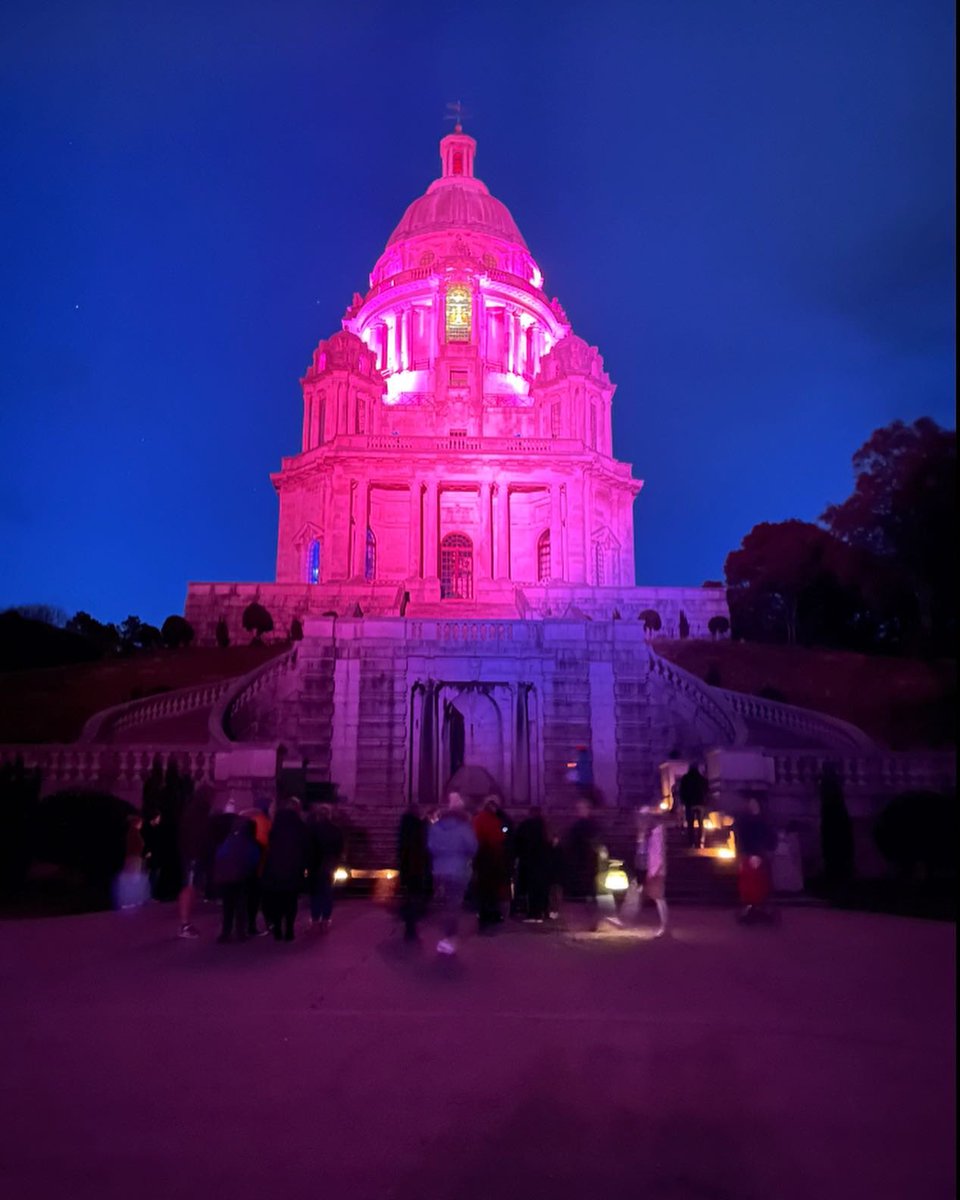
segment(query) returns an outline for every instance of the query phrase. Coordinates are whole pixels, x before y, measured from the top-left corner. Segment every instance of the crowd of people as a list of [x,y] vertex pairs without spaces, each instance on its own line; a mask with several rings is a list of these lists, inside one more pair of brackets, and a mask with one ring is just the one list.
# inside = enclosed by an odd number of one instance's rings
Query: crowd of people
[[[221,942],[271,935],[277,940],[293,941],[302,895],[308,895],[310,929],[329,930],[333,914],[336,872],[344,860],[345,839],[329,804],[317,804],[304,811],[299,799],[259,803],[241,812],[233,801],[214,813],[209,797],[171,763],[164,772],[156,763],[145,784],[142,812],[130,820],[126,863],[117,888],[119,907],[134,907],[150,895],[157,899],[177,899],[179,937],[192,940],[200,936],[192,918],[199,899],[222,902]],[[605,853],[592,797],[581,795],[574,820],[561,837],[537,807],[515,826],[494,794],[487,797],[473,814],[462,794],[453,791],[442,807],[427,812],[413,803],[400,818],[397,849],[398,910],[406,941],[418,941],[420,925],[431,908],[442,927],[437,953],[455,955],[463,912],[473,911],[480,934],[490,934],[509,917],[538,925],[558,918],[562,898],[573,922],[590,931],[598,927],[598,888]],[[666,824],[682,813],[690,847],[702,846],[707,781],[695,764],[679,780],[670,811],[655,805],[639,810],[631,871],[638,910],[648,901],[657,913],[656,937],[668,932]],[[769,892],[768,861],[776,839],[754,802],[737,822],[736,838],[741,860],[741,894],[745,916],[762,912]]]

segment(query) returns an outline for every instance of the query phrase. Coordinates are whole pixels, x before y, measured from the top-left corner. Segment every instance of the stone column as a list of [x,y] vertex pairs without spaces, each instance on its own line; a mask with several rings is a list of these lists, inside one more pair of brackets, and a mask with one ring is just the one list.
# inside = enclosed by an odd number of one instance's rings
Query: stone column
[[353,478],[350,483],[347,544],[348,550],[347,573],[348,579],[354,579],[357,573],[356,568],[357,546],[359,539],[357,504],[358,481]]
[[555,482],[550,485],[551,508],[550,529],[550,580],[561,580],[566,577],[563,569],[561,505],[560,501],[561,485]]
[[423,574],[425,579],[436,579],[439,573],[438,549],[439,505],[439,490],[437,481],[431,478],[427,480],[424,490],[423,521]]
[[491,504],[492,484],[485,480],[480,484],[481,530],[481,541],[476,558],[479,577],[485,577],[494,578],[493,538]]
[[431,367],[434,366],[439,355],[440,326],[442,307],[442,297],[439,292],[433,306],[427,310],[427,316],[430,348],[429,353]]
[[495,569],[497,580],[508,580],[510,576],[510,540],[509,517],[509,494],[508,485],[505,481],[497,484]]
[[561,540],[560,559],[561,577],[565,580],[570,579],[569,542],[568,517],[568,492],[566,483],[562,483],[559,488],[560,498],[560,536]]
[[422,501],[421,486],[418,481],[410,485],[409,492],[409,560],[408,573],[411,578],[419,578],[421,574],[421,544],[422,530],[421,515]]
[[507,372],[516,372],[516,357],[517,353],[516,336],[516,323],[514,310],[509,307],[505,309],[505,320],[507,339],[507,363],[506,368]]
[[400,355],[399,368],[408,370],[412,365],[410,330],[411,311],[409,306],[405,306],[398,314],[400,329]]

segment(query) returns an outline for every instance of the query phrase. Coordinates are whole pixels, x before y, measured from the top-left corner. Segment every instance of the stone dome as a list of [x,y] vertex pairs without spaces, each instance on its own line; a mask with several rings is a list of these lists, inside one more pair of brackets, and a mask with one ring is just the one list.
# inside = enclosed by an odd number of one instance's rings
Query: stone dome
[[507,207],[483,188],[477,186],[478,180],[470,180],[469,184],[459,185],[445,180],[443,187],[433,188],[410,204],[388,241],[387,246],[420,235],[457,229],[472,230],[528,249]]
[[458,126],[440,142],[441,176],[432,183],[425,194],[411,203],[387,242],[387,247],[421,235],[459,230],[471,231],[495,238],[528,250],[526,244],[506,206],[490,194],[487,188],[472,172],[477,143]]

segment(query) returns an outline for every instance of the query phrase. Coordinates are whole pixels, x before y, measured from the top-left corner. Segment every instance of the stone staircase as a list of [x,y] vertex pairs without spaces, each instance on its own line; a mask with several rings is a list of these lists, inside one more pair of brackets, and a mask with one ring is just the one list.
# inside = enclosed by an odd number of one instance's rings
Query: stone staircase
[[334,705],[334,674],[335,662],[333,649],[324,650],[319,658],[309,660],[303,674],[301,690],[290,702],[297,729],[297,738],[301,753],[306,761],[309,776],[313,780],[329,782],[330,776]]
[[708,905],[737,906],[737,860],[719,858],[708,849],[703,851],[689,848],[685,831],[676,826],[667,827],[667,853],[668,857],[666,894],[668,903]]
[[543,726],[544,788],[547,796],[562,796],[571,790],[567,780],[568,764],[573,760],[577,745],[592,745],[589,668],[585,656],[569,651],[559,650],[557,654],[554,674],[544,692]]

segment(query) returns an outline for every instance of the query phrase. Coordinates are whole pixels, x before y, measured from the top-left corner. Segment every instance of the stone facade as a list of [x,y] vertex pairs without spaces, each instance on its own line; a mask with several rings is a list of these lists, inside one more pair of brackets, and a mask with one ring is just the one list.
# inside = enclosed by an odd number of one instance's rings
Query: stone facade
[[476,142],[459,129],[440,141],[441,175],[407,210],[373,268],[365,296],[355,295],[336,332],[318,344],[301,382],[303,404],[301,447],[272,477],[280,502],[275,584],[190,584],[185,612],[203,642],[211,640],[221,617],[237,638],[244,607],[254,599],[268,608],[280,635],[294,622],[324,615],[419,616],[633,618],[650,608],[658,613],[661,633],[676,632],[684,617],[691,636],[707,636],[710,617],[728,615],[723,590],[636,588],[633,504],[643,484],[613,453],[614,390],[599,351],[575,335],[561,305],[545,293],[543,275],[508,211],[473,173]]

